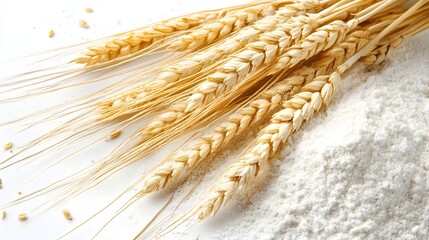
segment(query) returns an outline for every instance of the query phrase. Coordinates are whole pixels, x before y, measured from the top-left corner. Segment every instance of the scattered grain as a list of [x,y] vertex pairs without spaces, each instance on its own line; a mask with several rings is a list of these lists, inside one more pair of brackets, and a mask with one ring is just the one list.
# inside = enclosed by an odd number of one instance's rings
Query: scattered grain
[[116,130],[112,132],[109,136],[110,139],[114,139],[120,136],[121,135],[121,131],[120,130]]
[[72,220],[72,216],[70,212],[66,209],[64,209],[63,212],[64,217],[69,220]]
[[13,144],[10,140],[9,142],[6,143],[3,148],[4,150],[8,150],[12,148]]
[[24,221],[28,220],[27,214],[23,213],[24,214],[19,214],[18,217],[19,222],[20,221]]
[[88,23],[85,21],[81,19],[80,21],[79,19],[79,23],[81,27],[88,29],[89,27]]
[[6,217],[6,211],[4,210],[2,210],[1,217],[3,221]]
[[55,33],[53,29],[52,28],[49,32],[49,38],[52,38],[53,37]]
[[0,189],[2,189],[2,179],[0,177]]
[[90,13],[94,12],[93,8],[85,8],[85,12]]

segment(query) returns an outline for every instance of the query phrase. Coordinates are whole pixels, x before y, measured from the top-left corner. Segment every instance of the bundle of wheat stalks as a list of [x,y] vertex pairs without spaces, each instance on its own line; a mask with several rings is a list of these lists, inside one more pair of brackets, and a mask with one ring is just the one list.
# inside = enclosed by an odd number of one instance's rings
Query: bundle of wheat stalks
[[[331,101],[345,71],[359,60],[368,65],[380,64],[391,49],[397,47],[404,39],[429,27],[429,0],[417,0],[411,7],[405,8],[402,0],[264,0],[229,8],[196,13],[174,18],[90,43],[95,45],[80,53],[88,44],[73,47],[72,61],[40,71],[34,71],[3,79],[1,84],[2,92],[12,95],[1,100],[10,101],[120,76],[120,80],[81,98],[31,114],[31,125],[73,115],[66,122],[15,150],[13,154],[0,162],[1,169],[36,159],[45,154],[59,151],[91,136],[107,131],[107,135],[97,140],[117,138],[126,129],[140,124],[139,128],[107,156],[85,169],[65,178],[51,182],[44,187],[4,205],[2,209],[25,202],[55,190],[62,190],[55,199],[56,203],[69,199],[95,186],[113,174],[181,137],[193,138],[138,179],[125,192],[138,188],[139,192],[131,196],[130,203],[148,194],[167,188],[192,171],[197,165],[206,163],[241,134],[255,128],[262,128],[254,140],[212,185],[203,201],[175,223],[179,224],[195,215],[200,221],[217,212],[240,191],[244,191],[267,169],[270,162],[295,131]],[[80,76],[100,71],[105,75],[83,82]],[[147,57],[152,59],[118,71],[118,67]],[[29,120],[28,115],[1,124]],[[13,95],[27,86],[25,95]],[[66,59],[67,54],[57,54]],[[87,147],[91,147],[95,142],[90,142]],[[141,232],[136,238],[144,237]]]

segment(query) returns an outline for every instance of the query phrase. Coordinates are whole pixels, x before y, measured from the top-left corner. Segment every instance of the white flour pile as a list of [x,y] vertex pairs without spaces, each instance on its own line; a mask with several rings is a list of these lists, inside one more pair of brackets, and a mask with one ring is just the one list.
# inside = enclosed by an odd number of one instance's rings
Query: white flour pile
[[429,58],[428,31],[415,38],[409,39],[402,46],[391,53],[388,62],[381,68],[364,74],[363,66],[356,66],[349,72],[337,92],[335,99],[326,112],[319,114],[301,129],[291,140],[289,145],[282,153],[283,161],[276,161],[273,166],[271,176],[249,200],[233,201],[228,208],[229,212],[204,223],[205,227],[215,223],[209,235],[203,233],[197,234],[192,229],[184,232],[173,234],[183,239],[199,236],[203,239],[429,239]]

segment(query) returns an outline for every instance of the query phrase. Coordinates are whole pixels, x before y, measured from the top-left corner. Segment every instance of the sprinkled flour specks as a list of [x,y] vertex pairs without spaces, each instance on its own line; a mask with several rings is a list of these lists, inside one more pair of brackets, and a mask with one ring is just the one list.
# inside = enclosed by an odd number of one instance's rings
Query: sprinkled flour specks
[[[215,231],[206,238],[211,239],[429,239],[429,58],[429,47],[425,42],[429,35],[429,31],[416,38],[409,39],[405,44],[389,54],[388,62],[369,73],[362,75],[362,65],[358,66],[348,73],[330,107],[307,123],[302,130],[296,133],[282,153],[283,160],[274,162],[271,174],[247,202],[235,201],[227,211],[235,211],[230,217],[222,217],[222,223],[217,222]],[[195,232],[188,231],[188,234],[195,236]]]

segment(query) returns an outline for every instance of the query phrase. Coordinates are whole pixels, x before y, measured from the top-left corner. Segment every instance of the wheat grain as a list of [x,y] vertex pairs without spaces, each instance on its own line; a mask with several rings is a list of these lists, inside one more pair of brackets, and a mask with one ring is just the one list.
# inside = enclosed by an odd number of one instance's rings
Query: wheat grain
[[109,139],[112,139],[110,140],[118,138],[121,134],[121,131],[120,130],[116,130],[112,132],[111,132],[109,136]]
[[48,34],[49,38],[52,38],[55,34],[54,30],[52,28],[49,32],[49,36]]
[[5,210],[2,210],[1,217],[2,221],[3,220],[5,219],[7,214]]
[[82,20],[79,20],[79,23],[82,28],[84,28],[88,29],[89,27],[88,23],[84,20],[80,19]]
[[[260,19],[250,26],[239,31],[236,35],[232,36],[221,43],[198,53],[171,66],[164,68],[159,75],[152,81],[129,92],[120,95],[99,104],[102,114],[115,114],[125,109],[129,110],[134,109],[142,104],[152,89],[159,89],[164,87],[168,84],[179,81],[179,80],[195,74],[204,68],[214,63],[223,57],[235,52],[240,49],[246,44],[254,40],[262,33],[274,29],[276,25],[285,21],[291,17],[302,14],[308,11],[314,11],[325,4],[318,1],[311,0],[292,4],[281,7],[274,15]],[[127,115],[131,112],[126,111]]]
[[24,214],[19,214],[18,216],[18,220],[21,221],[27,221],[28,219],[28,218],[27,214],[23,213]]
[[89,13],[93,13],[94,12],[93,8],[85,8],[85,12]]
[[202,26],[201,28],[195,30],[190,33],[185,35],[174,41],[170,45],[170,47],[178,51],[188,50],[192,51],[208,45],[217,40],[230,33],[254,22],[260,18],[267,16],[273,15],[276,9],[282,5],[291,2],[281,1],[276,1],[271,3],[263,4],[244,9],[220,19],[210,24]]
[[72,220],[73,219],[71,213],[68,211],[70,210],[64,209],[63,212],[64,217],[68,220]]
[[4,150],[8,150],[12,148],[13,147],[13,143],[10,141],[6,143],[3,147]]

